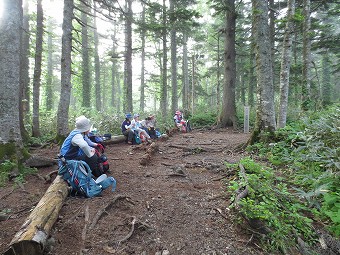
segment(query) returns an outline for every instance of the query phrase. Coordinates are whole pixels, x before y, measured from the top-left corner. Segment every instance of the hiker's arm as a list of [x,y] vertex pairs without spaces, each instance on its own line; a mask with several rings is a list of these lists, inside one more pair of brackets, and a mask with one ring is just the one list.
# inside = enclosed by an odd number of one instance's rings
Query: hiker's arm
[[78,146],[88,157],[92,157],[95,153],[95,149],[89,146],[87,142],[86,142],[81,134],[78,134],[73,137],[72,142],[73,144]]
[[95,143],[89,139],[90,138],[86,135],[85,134],[84,139],[88,144],[88,145],[92,147],[96,147],[97,145],[97,143]]

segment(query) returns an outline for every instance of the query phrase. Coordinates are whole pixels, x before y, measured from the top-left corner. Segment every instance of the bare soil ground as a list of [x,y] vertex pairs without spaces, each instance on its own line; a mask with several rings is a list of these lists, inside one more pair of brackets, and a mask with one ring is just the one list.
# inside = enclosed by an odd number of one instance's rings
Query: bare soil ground
[[[156,141],[153,145],[156,153],[150,158],[146,158],[146,151],[152,145],[128,145],[124,143],[107,145],[105,153],[109,158],[111,174],[117,181],[117,188],[115,192],[106,189],[101,197],[91,198],[68,197],[52,230],[48,254],[55,255],[85,254],[92,255],[120,254],[156,255],[233,254],[265,254],[257,245],[250,233],[237,225],[232,213],[228,208],[231,196],[225,192],[227,179],[233,179],[232,175],[226,178],[226,169],[223,162],[237,162],[243,156],[243,152],[236,152],[235,148],[248,140],[249,135],[225,129],[211,131],[207,130],[194,130],[187,134],[177,133],[164,141]],[[11,183],[0,189],[0,212],[6,212],[10,217],[6,220],[0,221],[0,253],[4,252],[13,237],[43,195],[50,184],[39,177],[58,169],[56,165],[50,167],[40,168],[37,175],[29,175],[21,187]],[[58,154],[58,146],[53,145],[49,147],[32,151],[36,154],[53,158]],[[97,222],[94,217],[103,207],[108,207]]]

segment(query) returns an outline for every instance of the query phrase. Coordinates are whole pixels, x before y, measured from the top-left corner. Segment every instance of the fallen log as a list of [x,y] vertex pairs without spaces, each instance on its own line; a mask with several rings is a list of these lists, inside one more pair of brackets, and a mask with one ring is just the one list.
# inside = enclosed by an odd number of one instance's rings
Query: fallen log
[[67,183],[58,175],[42,197],[38,204],[27,218],[25,222],[21,227],[12,240],[7,251],[3,255],[42,255],[51,229],[58,217],[59,212],[62,206],[64,201],[68,195],[69,189]]
[[53,159],[47,158],[43,156],[36,155],[32,155],[28,160],[26,160],[24,164],[29,167],[37,167],[35,168],[43,167],[47,167],[52,166],[57,164],[57,161]]
[[116,144],[124,142],[126,139],[127,138],[123,135],[119,135],[115,136],[112,136],[110,140],[106,140],[104,141],[104,145],[112,144]]

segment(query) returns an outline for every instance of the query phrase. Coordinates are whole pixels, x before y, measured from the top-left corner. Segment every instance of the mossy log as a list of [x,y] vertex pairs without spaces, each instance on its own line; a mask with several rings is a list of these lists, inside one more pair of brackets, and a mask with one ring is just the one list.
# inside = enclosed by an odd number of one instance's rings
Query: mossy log
[[7,251],[3,255],[39,255],[43,254],[46,242],[50,231],[58,217],[59,213],[64,201],[68,195],[69,189],[67,183],[58,175],[40,200],[38,204],[27,218],[25,222],[21,227],[12,240]]

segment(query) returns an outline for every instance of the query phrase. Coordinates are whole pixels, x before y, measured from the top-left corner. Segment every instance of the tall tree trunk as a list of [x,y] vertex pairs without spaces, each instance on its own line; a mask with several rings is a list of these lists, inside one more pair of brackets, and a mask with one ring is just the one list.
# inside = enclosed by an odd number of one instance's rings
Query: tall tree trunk
[[[273,80],[274,88],[275,86],[275,73],[274,75],[275,59],[274,57],[275,53],[275,15],[274,4],[274,0],[269,0],[268,4],[269,6],[269,33],[271,52],[272,66]],[[274,90],[275,92],[275,89]]]
[[236,17],[235,8],[235,0],[227,0],[228,9],[226,15],[225,43],[224,52],[224,60],[225,64],[224,69],[224,83],[223,96],[222,107],[218,125],[222,127],[233,126],[235,130],[237,127],[237,122],[235,96],[236,72],[236,63],[235,59],[236,55],[235,44]]
[[[0,78],[0,100],[1,104],[0,111],[0,161],[10,158],[18,164],[22,160],[23,156],[22,152],[23,146],[20,127],[19,112],[20,105],[19,101],[20,97],[20,46],[22,31],[22,19],[23,13],[21,0],[5,0],[3,3],[3,7],[2,22],[0,22]],[[13,174],[18,174],[18,168]]]
[[[145,50],[145,38],[146,36],[145,29],[143,26],[141,29],[141,75],[140,94],[140,111],[143,112],[144,112],[145,106],[145,64],[145,55],[146,57]],[[145,6],[142,2],[143,9],[142,10],[142,19],[141,21],[144,25],[145,21]]]
[[41,75],[42,62],[43,40],[43,15],[42,0],[37,0],[37,18],[36,37],[35,60],[34,74],[33,83],[33,108],[32,131],[32,137],[40,137],[40,123],[39,119],[40,97]]
[[310,88],[311,80],[310,76],[311,60],[311,40],[310,36],[311,28],[310,5],[310,0],[303,0],[303,14],[304,18],[303,25],[303,69],[302,73],[303,79],[302,84],[301,99],[302,103],[301,106],[302,110],[307,111],[310,107]]
[[[255,70],[256,66],[255,53],[255,26],[252,26],[251,30],[250,47],[249,62],[250,60],[249,77],[248,96],[248,105],[250,106],[254,106],[254,102],[255,102],[254,96],[255,84],[257,83],[256,79]],[[252,16],[253,21],[254,20],[254,16]],[[251,22],[254,24],[254,21]]]
[[183,79],[182,98],[182,102],[183,110],[188,110],[189,108],[189,79],[188,60],[188,49],[187,45],[188,37],[186,32],[184,32],[183,35]]
[[116,33],[117,27],[115,22],[114,25],[114,31],[112,36],[111,34],[112,46],[111,50],[112,52],[112,56],[111,75],[111,106],[114,108],[118,107],[117,106],[117,91],[116,87],[117,75],[117,62],[116,43],[117,45],[116,38]]
[[191,113],[194,114],[195,106],[195,74],[196,64],[195,60],[196,58],[194,54],[192,56],[192,71],[191,69],[192,73],[191,86]]
[[250,142],[253,143],[259,139],[259,134],[263,131],[274,132],[276,128],[274,102],[274,96],[272,66],[269,32],[268,17],[268,7],[266,1],[258,0],[252,0],[253,15],[255,15],[254,20],[255,31],[256,53],[257,82],[257,95],[258,99],[257,110],[257,114],[255,126]]
[[217,51],[217,85],[216,89],[217,105],[217,110],[219,110],[221,105],[220,98],[221,98],[220,94],[221,95],[220,89],[221,85],[220,86],[221,75],[220,58],[220,39],[221,33],[218,33]]
[[[302,74],[297,71],[293,72],[294,87],[290,86],[291,88],[289,91],[290,94],[292,94],[292,102],[294,106],[299,107],[301,103],[301,87],[298,85],[302,84],[302,80],[301,75]],[[292,53],[293,65],[297,67],[299,66],[299,59],[300,55],[299,46],[299,42],[298,37],[299,39],[299,34],[297,30],[295,30],[294,33],[294,38],[292,44]]]
[[94,55],[95,75],[95,97],[96,109],[97,111],[101,111],[102,109],[102,101],[101,92],[100,73],[100,64],[98,50],[98,46],[99,42],[97,29],[96,14],[96,2],[94,2],[94,27],[93,31],[94,35]]
[[170,34],[171,54],[171,85],[172,89],[171,102],[171,110],[173,114],[178,108],[178,94],[177,89],[178,91],[177,76],[177,52],[176,31],[176,26],[175,10],[176,0],[170,0],[170,16],[171,30]]
[[332,76],[330,72],[330,64],[331,64],[329,55],[328,51],[323,55],[322,60],[322,89],[322,102],[323,106],[326,106],[331,104],[331,78]]
[[63,22],[62,27],[63,32],[62,37],[62,45],[61,68],[61,86],[60,99],[58,108],[57,121],[57,135],[61,137],[66,137],[69,132],[68,120],[71,92],[72,85],[71,84],[71,63],[72,41],[72,21],[74,17],[73,11],[74,7],[73,0],[64,0]]
[[82,45],[81,49],[82,55],[82,59],[81,63],[82,67],[81,73],[82,71],[82,107],[90,108],[91,104],[91,99],[90,101],[91,95],[91,85],[90,87],[91,82],[89,53],[88,32],[88,14],[86,13],[89,13],[88,0],[82,0],[81,3],[82,13],[81,11],[82,31]]
[[289,86],[290,74],[291,50],[292,44],[293,20],[295,12],[295,0],[288,0],[287,21],[285,31],[283,42],[282,55],[281,61],[280,82],[280,99],[278,119],[278,128],[282,128],[286,126],[286,121],[288,105]]
[[[246,78],[244,74],[240,74],[239,77],[240,90],[240,94],[241,104],[244,105],[245,105],[245,82]],[[242,61],[243,62],[242,60],[241,65],[243,65]],[[236,98],[238,98],[237,96]]]
[[29,18],[28,11],[29,9],[28,0],[23,1],[23,17],[22,26],[23,26],[21,38],[20,69],[20,97],[19,101],[20,105],[19,115],[21,134],[23,140],[26,141],[29,139],[29,135],[25,127],[25,123],[28,117],[30,101],[29,90],[30,83],[29,72],[29,42],[30,38],[29,27]]
[[162,71],[161,74],[162,80],[161,89],[160,104],[161,112],[163,119],[165,119],[167,115],[167,60],[167,25],[166,2],[167,1],[163,0],[163,13],[162,22],[163,28],[162,33],[163,53]]
[[133,108],[132,87],[132,17],[133,19],[132,10],[132,0],[127,0],[126,5],[126,11],[125,32],[125,56],[124,77],[125,95],[124,95],[126,102],[125,100],[124,106],[125,106],[124,110],[127,112],[133,112]]
[[116,81],[117,87],[116,85],[117,95],[117,111],[118,113],[121,112],[122,108],[121,110],[122,92],[122,87],[121,83],[122,79],[121,80],[121,75],[118,71],[115,76],[116,77]]
[[47,111],[51,111],[53,107],[53,57],[53,47],[52,40],[53,28],[52,19],[50,18],[48,22],[48,37],[47,48],[48,46],[47,52],[48,50],[47,57],[47,68],[46,83],[45,88],[46,94],[45,92],[46,102],[46,109]]

